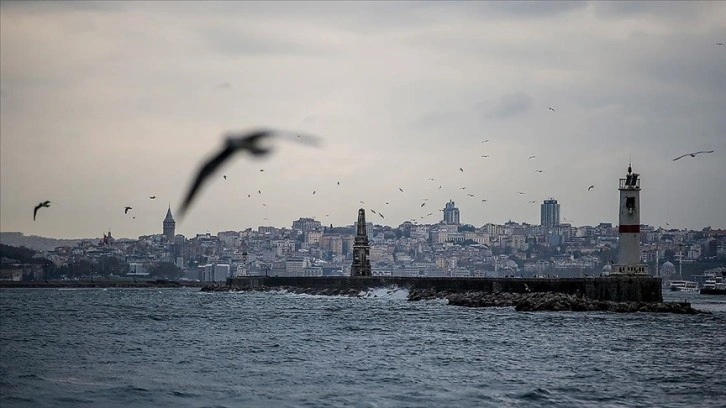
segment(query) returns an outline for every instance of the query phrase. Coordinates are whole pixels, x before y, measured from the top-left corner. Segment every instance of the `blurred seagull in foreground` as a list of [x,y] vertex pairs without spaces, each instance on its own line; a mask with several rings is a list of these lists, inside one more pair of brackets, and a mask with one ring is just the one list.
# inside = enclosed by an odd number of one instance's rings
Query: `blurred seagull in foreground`
[[228,159],[235,153],[239,151],[247,151],[254,156],[265,156],[272,152],[271,147],[262,145],[262,141],[275,137],[279,138],[281,137],[315,146],[319,144],[318,139],[311,136],[302,137],[298,134],[291,135],[289,132],[281,132],[267,129],[241,134],[232,133],[227,135],[224,146],[218,154],[209,160],[202,166],[197,175],[182,204],[180,211],[180,217],[184,214],[190,205],[200,187],[206,180],[211,175]]
[[694,157],[699,154],[706,153],[713,153],[714,151],[715,150],[710,150],[708,151],[702,151],[684,154],[680,156],[673,159],[673,161],[676,161],[684,157],[689,156]]
[[34,207],[34,221],[35,221],[38,210],[43,207],[50,207],[51,202],[47,200],[45,201],[40,203]]

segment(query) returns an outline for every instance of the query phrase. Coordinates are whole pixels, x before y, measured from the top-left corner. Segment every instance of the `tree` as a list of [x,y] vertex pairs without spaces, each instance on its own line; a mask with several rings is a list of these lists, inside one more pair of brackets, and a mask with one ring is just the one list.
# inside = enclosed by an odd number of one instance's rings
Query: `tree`
[[149,276],[159,278],[163,278],[168,279],[175,280],[183,276],[183,271],[174,264],[170,262],[161,262],[150,269]]

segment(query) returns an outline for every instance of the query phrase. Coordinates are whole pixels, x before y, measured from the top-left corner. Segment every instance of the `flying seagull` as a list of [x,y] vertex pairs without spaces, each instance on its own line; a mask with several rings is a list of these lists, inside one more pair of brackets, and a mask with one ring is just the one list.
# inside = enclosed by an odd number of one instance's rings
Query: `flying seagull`
[[458,169],[462,172],[464,171],[463,168]]
[[489,141],[489,139],[486,139],[481,142],[481,143],[485,143]]
[[588,191],[596,187],[594,185],[590,185],[588,188]]
[[554,112],[555,112],[555,109],[551,107],[548,107],[548,109]]
[[131,208],[133,207],[127,206],[125,207],[124,208],[124,213],[127,214],[129,210],[133,209]]
[[530,203],[536,203],[536,201],[535,200],[531,200],[531,201],[528,202]]
[[154,198],[155,200],[156,196],[150,196],[149,198],[153,200]]
[[272,137],[286,137],[290,140],[294,140],[313,145],[318,145],[317,139],[309,136],[304,137],[290,138],[289,133],[281,132],[265,129],[243,134],[237,134],[231,133],[227,135],[223,149],[215,156],[206,162],[199,171],[181,206],[180,217],[185,213],[199,189],[206,179],[212,174],[228,159],[235,153],[239,151],[247,151],[254,156],[263,156],[268,155],[271,151],[271,147],[265,147],[261,145],[261,142]]
[[338,180],[337,185],[340,185],[340,182]]
[[403,189],[399,187],[398,190],[399,188],[400,192],[403,192]]
[[690,153],[685,154],[673,159],[673,161],[676,161],[684,157],[689,156],[694,157],[699,154],[706,153],[713,153],[714,151],[715,150],[710,150],[708,151],[701,151]]
[[526,193],[522,192],[518,192],[519,195],[523,195]]
[[371,209],[370,210],[373,214],[377,214],[375,210]]
[[51,202],[46,200],[46,201],[40,203],[34,207],[34,221],[35,221],[38,210],[43,207],[50,207]]
[[536,170],[536,172],[541,173],[543,173],[543,170]]
[[470,197],[474,197],[474,195],[472,194],[466,194]]
[[719,46],[724,46],[724,43],[720,42],[717,42],[716,45]]
[[484,158],[488,158],[490,156],[488,155],[483,155],[480,157]]
[[424,207],[426,203],[424,202],[423,202],[420,207]]
[[532,155],[528,157],[528,159],[532,159],[536,157],[535,155]]
[[385,218],[383,214],[379,213],[378,214],[381,218]]

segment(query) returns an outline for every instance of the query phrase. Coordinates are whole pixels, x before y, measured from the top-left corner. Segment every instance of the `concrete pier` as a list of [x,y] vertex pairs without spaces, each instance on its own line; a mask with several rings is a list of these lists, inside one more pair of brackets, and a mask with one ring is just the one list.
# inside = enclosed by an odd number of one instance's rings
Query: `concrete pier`
[[229,278],[226,285],[239,290],[290,287],[302,288],[348,290],[367,290],[373,288],[396,286],[408,289],[431,289],[459,293],[474,291],[489,293],[507,292],[512,293],[545,292],[580,295],[593,300],[624,302],[662,302],[662,293],[661,278],[638,275],[613,276],[584,278],[492,278],[376,277],[271,277],[257,276]]

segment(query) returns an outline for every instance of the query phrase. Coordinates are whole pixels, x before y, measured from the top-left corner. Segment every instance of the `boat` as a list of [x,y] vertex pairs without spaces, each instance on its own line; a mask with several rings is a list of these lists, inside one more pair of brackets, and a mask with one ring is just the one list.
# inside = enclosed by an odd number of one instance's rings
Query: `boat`
[[697,282],[688,281],[680,280],[675,280],[670,282],[670,287],[669,287],[671,291],[692,292],[699,292],[699,286]]
[[721,276],[715,276],[711,279],[707,279],[704,284],[703,288],[700,289],[700,294],[713,295],[726,295],[726,282],[724,282],[724,278]]

